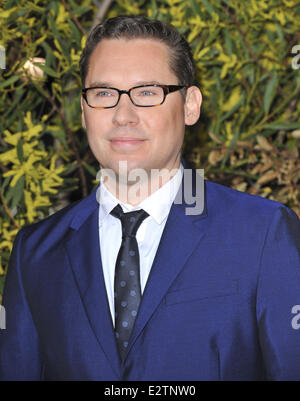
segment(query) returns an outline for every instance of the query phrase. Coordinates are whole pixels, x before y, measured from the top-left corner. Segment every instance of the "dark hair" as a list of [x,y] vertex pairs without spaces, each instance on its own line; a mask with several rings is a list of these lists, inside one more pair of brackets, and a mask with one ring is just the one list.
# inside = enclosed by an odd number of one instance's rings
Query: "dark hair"
[[179,85],[191,86],[194,82],[195,72],[193,58],[189,44],[183,37],[172,25],[156,20],[149,19],[143,16],[126,15],[122,15],[107,20],[103,23],[96,25],[89,35],[80,59],[80,73],[83,87],[85,84],[85,80],[88,72],[89,60],[92,53],[98,44],[103,39],[119,39],[123,38],[128,39],[146,38],[158,40],[166,44],[170,50],[170,60],[169,65],[171,70],[177,76]]

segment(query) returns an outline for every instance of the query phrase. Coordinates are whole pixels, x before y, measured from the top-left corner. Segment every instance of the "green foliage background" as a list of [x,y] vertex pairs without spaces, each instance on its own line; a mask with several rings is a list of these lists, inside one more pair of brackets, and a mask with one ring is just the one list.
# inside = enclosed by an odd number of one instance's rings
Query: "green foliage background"
[[6,49],[6,68],[0,71],[0,167],[1,171],[0,192],[0,228],[1,232],[0,295],[14,238],[21,227],[44,218],[72,201],[87,195],[96,183],[95,179],[98,166],[88,147],[85,133],[81,127],[79,59],[88,31],[98,20],[122,14],[141,14],[171,23],[187,38],[192,48],[197,68],[197,82],[204,95],[201,120],[187,131],[184,147],[184,156],[198,168],[205,168],[205,177],[240,190],[277,200],[291,207],[300,215],[300,164],[299,160],[300,116],[299,90],[300,86],[300,69],[292,69],[293,47],[300,44],[300,5],[298,0],[213,0],[139,0],[135,1],[123,0],[114,1],[72,0],[8,0],[0,2],[0,44]]

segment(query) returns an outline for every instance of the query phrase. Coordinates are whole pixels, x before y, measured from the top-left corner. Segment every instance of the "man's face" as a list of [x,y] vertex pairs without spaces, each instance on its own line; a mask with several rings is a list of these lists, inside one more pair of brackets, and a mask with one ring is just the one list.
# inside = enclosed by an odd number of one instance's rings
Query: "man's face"
[[[178,167],[180,162],[180,150],[183,142],[185,122],[187,123],[187,111],[181,93],[177,91],[168,95],[161,106],[153,107],[138,107],[133,105],[127,94],[122,95],[117,106],[109,109],[92,109],[82,100],[82,119],[83,125],[87,130],[88,140],[92,151],[102,167],[113,170],[118,173],[119,161],[127,161],[128,171],[137,168],[141,168],[146,170],[167,168],[172,169]],[[172,85],[178,85],[178,80],[168,65],[169,57],[169,50],[167,46],[159,41],[148,39],[135,39],[131,40],[119,39],[105,39],[100,42],[90,57],[88,73],[86,78],[85,87],[100,86],[107,86],[127,90],[135,86],[154,83]]]

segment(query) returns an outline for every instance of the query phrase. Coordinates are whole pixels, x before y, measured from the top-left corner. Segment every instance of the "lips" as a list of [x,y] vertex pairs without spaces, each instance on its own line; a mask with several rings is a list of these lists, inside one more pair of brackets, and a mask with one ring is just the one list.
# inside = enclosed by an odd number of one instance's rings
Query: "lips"
[[110,140],[113,145],[122,146],[130,146],[140,144],[146,140],[144,139],[143,139],[132,137],[117,137],[110,139]]
[[143,138],[133,137],[119,136],[121,137],[114,137],[109,140],[113,141],[141,141],[145,140]]

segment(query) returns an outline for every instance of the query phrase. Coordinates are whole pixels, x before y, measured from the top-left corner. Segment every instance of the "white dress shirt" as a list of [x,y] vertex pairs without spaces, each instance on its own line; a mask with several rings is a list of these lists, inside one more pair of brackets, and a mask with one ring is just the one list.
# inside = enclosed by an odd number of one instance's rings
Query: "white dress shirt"
[[105,186],[100,179],[99,214],[99,237],[102,263],[104,278],[112,320],[114,325],[114,276],[117,257],[121,244],[121,221],[109,213],[119,203],[125,213],[136,210],[143,209],[150,215],[142,222],[137,232],[136,237],[139,249],[140,261],[140,269],[141,291],[143,294],[152,265],[170,209],[181,183],[183,174],[183,167],[182,164],[175,175],[165,184],[136,206],[123,203],[116,198]]

